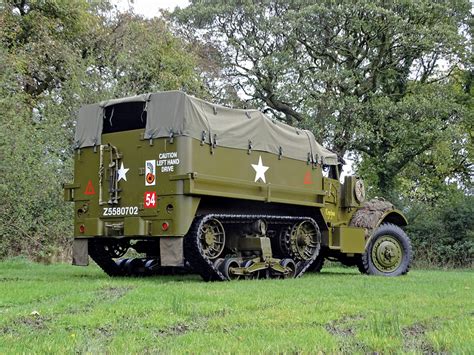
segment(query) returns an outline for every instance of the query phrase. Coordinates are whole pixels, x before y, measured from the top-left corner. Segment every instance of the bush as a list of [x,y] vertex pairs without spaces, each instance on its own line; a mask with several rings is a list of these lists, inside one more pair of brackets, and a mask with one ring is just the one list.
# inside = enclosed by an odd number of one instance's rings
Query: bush
[[445,267],[472,267],[474,259],[474,196],[470,195],[455,194],[438,202],[435,206],[424,203],[415,204],[408,211],[407,216],[409,220],[409,224],[406,229],[412,241],[415,253],[414,260],[415,265],[422,267],[438,266]]

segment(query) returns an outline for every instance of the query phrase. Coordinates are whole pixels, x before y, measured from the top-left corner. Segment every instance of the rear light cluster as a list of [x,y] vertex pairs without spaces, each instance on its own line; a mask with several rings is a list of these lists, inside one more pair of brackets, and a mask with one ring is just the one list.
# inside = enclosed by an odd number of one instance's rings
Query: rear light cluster
[[85,233],[85,225],[83,224],[82,223],[79,227],[79,231],[81,234]]

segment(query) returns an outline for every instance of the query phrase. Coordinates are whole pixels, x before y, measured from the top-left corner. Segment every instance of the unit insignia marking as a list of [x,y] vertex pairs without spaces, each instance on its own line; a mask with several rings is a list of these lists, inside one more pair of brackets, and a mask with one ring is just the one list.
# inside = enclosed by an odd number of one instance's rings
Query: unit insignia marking
[[261,156],[259,156],[259,159],[258,164],[251,164],[252,168],[254,169],[256,173],[254,182],[257,182],[260,178],[265,184],[266,182],[265,173],[269,168],[270,167],[266,166],[263,165]]
[[156,160],[146,160],[145,165],[145,186],[154,186],[156,181],[155,177],[156,171]]

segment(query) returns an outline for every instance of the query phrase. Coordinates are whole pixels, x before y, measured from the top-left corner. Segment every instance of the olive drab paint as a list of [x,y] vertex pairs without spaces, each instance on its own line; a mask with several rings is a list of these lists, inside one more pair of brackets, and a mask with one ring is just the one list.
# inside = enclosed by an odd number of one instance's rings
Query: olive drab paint
[[[340,182],[342,168],[335,155],[316,143],[312,134],[269,119],[257,111],[233,110],[199,100],[179,92],[164,92],[108,101],[81,109],[77,126],[74,159],[74,182],[65,186],[65,199],[75,204],[73,261],[77,265],[86,265],[88,253],[108,275],[149,275],[189,264],[206,280],[229,280],[242,278],[297,277],[310,270],[320,270],[325,257],[336,259],[347,265],[357,265],[362,272],[392,275],[407,273],[411,254],[408,238],[402,230],[385,228],[394,235],[377,236],[378,228],[389,223],[400,227],[406,225],[406,218],[390,204],[380,207],[375,221],[363,216],[374,215],[373,210],[366,209],[364,184],[357,176],[347,176]],[[122,258],[126,251],[131,248],[145,256],[139,258]],[[371,242],[372,234],[380,239]]]

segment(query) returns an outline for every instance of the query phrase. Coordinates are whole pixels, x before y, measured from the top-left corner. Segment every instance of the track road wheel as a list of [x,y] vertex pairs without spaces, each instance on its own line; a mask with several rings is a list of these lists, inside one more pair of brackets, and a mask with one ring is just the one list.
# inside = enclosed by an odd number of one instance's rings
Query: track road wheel
[[142,259],[138,258],[134,258],[132,259],[128,259],[124,266],[125,269],[129,275],[138,276],[144,276],[146,271],[145,263]]
[[145,265],[146,273],[151,275],[152,274],[159,270],[160,266],[160,261],[157,259],[148,259],[145,263]]
[[271,277],[271,273],[269,269],[267,268],[268,269],[264,269],[257,272],[257,279],[270,279]]
[[234,281],[232,280],[237,280],[241,278],[241,275],[237,274],[234,273],[234,269],[240,267],[239,262],[236,260],[231,258],[227,258],[220,266],[220,270],[227,280]]
[[404,231],[399,227],[393,224],[384,223],[372,234],[366,247],[366,251],[362,256],[362,267],[364,272],[371,275],[396,276],[406,274],[409,270],[412,257],[412,249],[410,240]]
[[[255,279],[258,277],[258,272],[255,272],[248,274],[244,276],[244,279],[248,280]],[[251,260],[247,260],[243,262],[242,262],[240,266],[243,268],[248,268],[254,264],[255,263]]]
[[220,267],[225,260],[224,258],[217,258],[219,259],[215,259],[213,263],[215,268],[218,269],[220,269]]
[[294,278],[296,274],[296,266],[293,260],[291,259],[283,259],[280,263],[280,265],[288,270],[288,273],[283,274],[283,278]]

